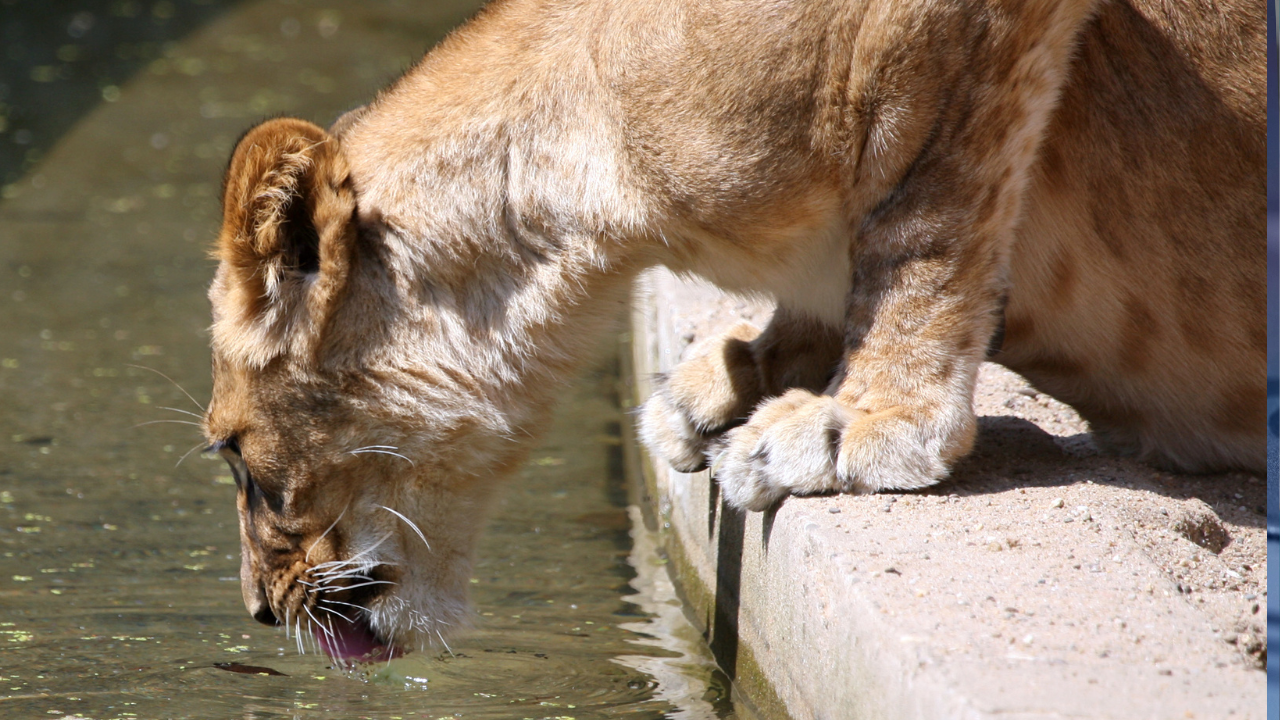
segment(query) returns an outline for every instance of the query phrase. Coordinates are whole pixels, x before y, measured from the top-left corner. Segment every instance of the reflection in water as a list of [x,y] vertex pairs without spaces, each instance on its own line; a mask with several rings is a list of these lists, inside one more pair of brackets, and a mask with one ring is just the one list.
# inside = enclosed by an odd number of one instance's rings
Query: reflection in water
[[[590,718],[729,717],[734,712],[693,631],[685,625],[644,533],[634,543],[615,460],[619,434],[613,369],[598,369],[567,394],[556,424],[501,502],[480,550],[474,582],[477,628],[437,656],[414,655],[347,675],[315,655],[300,656],[283,633],[254,624],[240,601],[234,489],[220,462],[200,459],[194,416],[209,393],[205,290],[213,269],[204,252],[216,230],[220,174],[234,138],[249,124],[272,113],[292,113],[325,123],[366,98],[473,8],[474,4],[261,1],[239,3],[179,40],[171,35],[132,80],[111,76],[113,91],[65,134],[3,191],[0,207],[0,577],[0,717],[189,718]],[[167,26],[153,14],[163,3],[108,3],[125,23],[129,5],[148,33]],[[1,1],[4,13],[39,12]],[[178,379],[190,397],[162,377]]]
[[637,593],[626,598],[652,617],[642,621],[618,625],[622,629],[644,636],[633,643],[680,653],[677,657],[630,655],[615,658],[614,662],[649,675],[656,680],[655,696],[672,704],[676,709],[669,717],[690,720],[719,717],[714,699],[720,699],[723,706],[729,694],[724,678],[709,655],[702,638],[684,616],[683,605],[668,574],[656,534],[646,529],[641,510],[634,505],[627,508],[631,519],[633,548],[630,561],[638,574],[631,582]]

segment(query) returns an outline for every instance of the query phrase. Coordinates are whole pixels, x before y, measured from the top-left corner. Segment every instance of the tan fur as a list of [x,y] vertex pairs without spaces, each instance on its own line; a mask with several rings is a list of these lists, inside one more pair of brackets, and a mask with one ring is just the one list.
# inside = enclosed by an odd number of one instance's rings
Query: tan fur
[[[1156,3],[1151,0],[815,0],[764,3],[757,0],[509,0],[492,5],[369,106],[343,117],[330,132],[293,119],[259,125],[237,148],[229,171],[214,304],[215,395],[205,425],[212,441],[235,440],[270,502],[241,495],[245,601],[260,617],[291,621],[316,604],[316,562],[358,558],[367,573],[397,584],[357,598],[380,637],[418,645],[462,622],[474,538],[495,482],[517,465],[559,388],[624,301],[635,273],[656,264],[705,277],[727,289],[775,295],[781,308],[764,332],[741,326],[704,347],[666,379],[642,412],[642,435],[652,449],[689,471],[711,459],[729,502],[760,510],[787,494],[917,488],[938,482],[974,443],[973,382],[1004,307],[1004,344],[995,358],[1079,409],[1114,447],[1185,470],[1263,466],[1263,15],[1257,3]],[[385,506],[414,521],[429,548]]]

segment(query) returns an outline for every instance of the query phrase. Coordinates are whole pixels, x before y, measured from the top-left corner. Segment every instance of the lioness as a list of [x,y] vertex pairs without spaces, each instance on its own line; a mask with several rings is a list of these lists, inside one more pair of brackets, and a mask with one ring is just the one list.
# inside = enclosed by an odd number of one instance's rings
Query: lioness
[[273,119],[252,129],[236,147],[226,177],[213,304],[214,395],[204,422],[208,438],[230,461],[238,478],[245,605],[260,622],[310,627],[339,656],[422,646],[464,624],[472,551],[496,482],[519,464],[557,391],[624,303],[635,274],[656,264],[708,278],[726,289],[774,295],[780,307],[766,330],[738,327],[666,378],[642,411],[643,439],[680,470],[700,469],[711,452],[728,502],[758,510],[787,494],[917,488],[938,482],[974,443],[973,382],[986,353],[1080,410],[1108,446],[1186,471],[1264,466],[1264,9],[1256,0],[1192,3],[1134,0],[508,0],[491,5],[369,105],[345,116],[329,131],[298,119]]

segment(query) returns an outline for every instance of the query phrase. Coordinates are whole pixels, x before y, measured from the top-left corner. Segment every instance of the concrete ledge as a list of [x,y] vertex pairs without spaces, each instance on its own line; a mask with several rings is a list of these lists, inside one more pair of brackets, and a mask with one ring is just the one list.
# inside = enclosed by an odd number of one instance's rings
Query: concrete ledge
[[[742,514],[725,508],[707,474],[678,474],[656,459],[645,462],[648,491],[682,595],[736,688],[762,717],[823,718],[1263,718],[1265,699],[1265,482],[1242,474],[1191,478],[1165,474],[1129,461],[1099,455],[1076,414],[997,366],[984,366],[976,406],[983,419],[978,449],[945,483],[925,493],[789,498],[775,512]],[[766,323],[771,309],[659,271],[643,278],[631,314],[635,402],[647,396],[651,374],[673,368],[686,348],[740,318]]]

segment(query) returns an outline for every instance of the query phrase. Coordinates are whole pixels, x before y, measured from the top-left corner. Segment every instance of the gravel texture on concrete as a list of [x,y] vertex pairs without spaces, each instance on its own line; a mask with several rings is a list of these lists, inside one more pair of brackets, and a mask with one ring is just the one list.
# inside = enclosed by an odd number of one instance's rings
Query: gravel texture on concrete
[[[666,534],[666,547],[694,619],[704,628],[721,664],[761,715],[801,718],[1263,718],[1265,699],[1266,516],[1264,479],[1247,475],[1181,476],[1099,453],[1077,413],[997,365],[982,367],[975,403],[982,427],[976,449],[942,484],[918,493],[790,498],[770,512],[741,514],[724,507],[708,474],[681,474],[650,458],[649,491]],[[742,318],[763,326],[771,311],[767,303],[725,295],[707,285],[678,279],[663,270],[644,277],[633,310],[632,336],[637,403],[645,397],[652,374],[671,369],[688,348]]]

